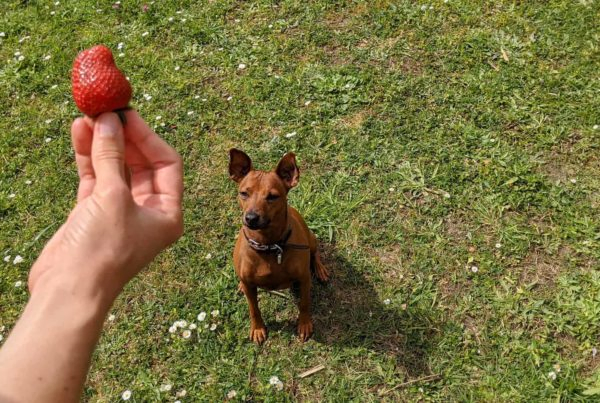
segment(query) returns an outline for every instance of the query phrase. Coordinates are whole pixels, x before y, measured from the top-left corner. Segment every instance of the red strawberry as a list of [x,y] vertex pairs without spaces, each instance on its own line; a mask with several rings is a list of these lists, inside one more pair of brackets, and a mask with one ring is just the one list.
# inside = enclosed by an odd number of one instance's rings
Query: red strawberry
[[102,45],[98,45],[79,53],[74,62],[72,72],[72,91],[75,102],[80,111],[89,116],[94,117],[102,113],[122,109],[127,107],[132,95],[132,88],[125,76],[116,66],[110,49]]

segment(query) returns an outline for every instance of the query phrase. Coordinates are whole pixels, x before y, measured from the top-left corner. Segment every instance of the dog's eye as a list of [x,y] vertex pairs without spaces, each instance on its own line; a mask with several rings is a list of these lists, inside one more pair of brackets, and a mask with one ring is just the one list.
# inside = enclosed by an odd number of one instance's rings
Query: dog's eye
[[278,199],[279,197],[279,195],[271,194],[270,193],[267,197],[267,201],[274,201]]
[[250,196],[249,195],[247,192],[243,191],[239,193],[239,194],[242,199],[246,199]]

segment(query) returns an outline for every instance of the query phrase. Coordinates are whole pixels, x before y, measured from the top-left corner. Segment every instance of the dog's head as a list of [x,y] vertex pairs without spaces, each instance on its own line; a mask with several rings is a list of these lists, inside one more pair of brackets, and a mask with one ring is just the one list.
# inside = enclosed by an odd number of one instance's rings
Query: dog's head
[[297,185],[299,180],[299,172],[294,153],[288,153],[283,156],[274,170],[267,172],[253,169],[250,157],[242,151],[237,149],[230,149],[229,172],[231,179],[238,183],[238,199],[243,212],[243,224],[251,230],[267,229],[273,220],[285,215],[287,207],[287,194],[289,190]]

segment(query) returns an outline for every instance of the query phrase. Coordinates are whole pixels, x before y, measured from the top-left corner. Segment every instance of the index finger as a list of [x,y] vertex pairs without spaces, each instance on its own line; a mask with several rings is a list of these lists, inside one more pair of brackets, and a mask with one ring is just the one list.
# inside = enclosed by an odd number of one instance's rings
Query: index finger
[[136,146],[142,155],[146,160],[150,168],[154,171],[153,180],[153,184],[155,193],[164,194],[174,197],[180,203],[183,190],[183,182],[182,161],[180,155],[151,129],[135,110],[130,110],[126,112],[127,123],[124,126],[126,140]]

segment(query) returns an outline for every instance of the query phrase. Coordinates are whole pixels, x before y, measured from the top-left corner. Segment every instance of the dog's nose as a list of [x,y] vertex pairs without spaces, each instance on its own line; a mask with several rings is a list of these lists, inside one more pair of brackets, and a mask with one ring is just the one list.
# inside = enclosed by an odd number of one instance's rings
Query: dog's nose
[[253,212],[248,212],[247,214],[246,212],[245,219],[246,223],[249,227],[253,227],[255,226],[259,223],[260,217],[257,213]]

